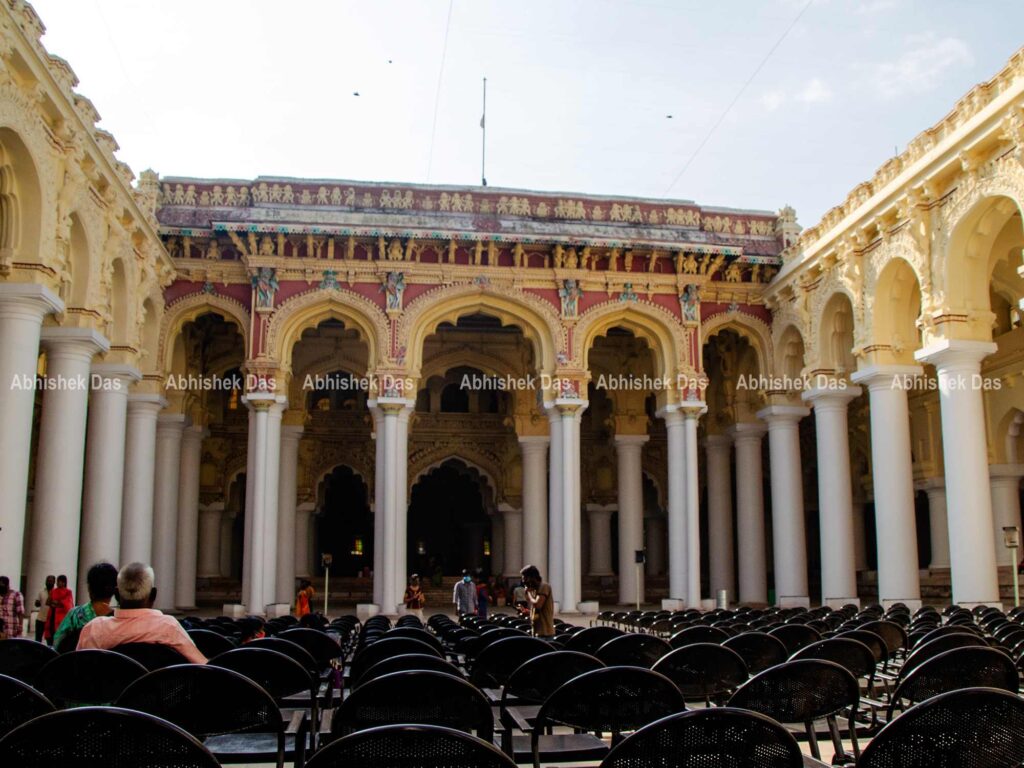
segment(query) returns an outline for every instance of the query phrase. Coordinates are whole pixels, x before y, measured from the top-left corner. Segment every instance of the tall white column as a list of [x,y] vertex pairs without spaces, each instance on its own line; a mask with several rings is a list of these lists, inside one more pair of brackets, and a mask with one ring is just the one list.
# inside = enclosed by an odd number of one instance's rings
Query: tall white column
[[782,607],[809,607],[809,599],[805,517],[799,436],[799,421],[810,413],[808,408],[776,405],[764,409],[756,415],[768,424],[771,493],[773,526],[773,545],[776,603]]
[[946,497],[944,478],[936,477],[920,481],[914,486],[919,490],[923,490],[927,493],[929,505],[929,519],[931,554],[930,569],[945,569],[950,567],[949,556],[949,544]]
[[687,574],[686,593],[688,606],[701,607],[700,552],[699,498],[699,452],[697,436],[698,419],[707,410],[704,403],[688,403],[682,406],[684,415],[684,454],[685,498],[684,505],[686,520]]
[[1000,603],[995,553],[995,534],[989,485],[985,420],[980,375],[980,361],[997,350],[994,343],[957,340],[941,340],[915,353],[916,360],[934,364],[938,377],[947,499],[953,600],[960,604]]
[[122,565],[132,562],[150,563],[152,559],[154,488],[156,460],[156,439],[158,414],[168,403],[158,395],[128,395],[124,456],[124,468],[120,552]]
[[652,576],[662,575],[665,571],[665,539],[666,533],[665,518],[658,516],[650,516],[645,518],[645,532],[647,556],[646,573]]
[[[650,438],[646,435],[616,435],[614,439],[617,454],[618,520],[619,604],[645,602],[645,590],[642,575],[638,578],[634,552],[643,548],[642,447]],[[592,567],[594,571],[594,557],[599,554],[596,546],[591,549]],[[596,539],[593,515],[591,521],[592,540]],[[601,543],[601,547],[610,551],[610,541]]]
[[176,544],[175,585],[175,606],[181,609],[195,609],[195,600],[198,550],[200,471],[203,438],[208,435],[208,431],[200,425],[193,425],[183,431],[181,448],[178,502],[178,524]]
[[310,524],[311,516],[315,509],[315,504],[311,502],[305,502],[296,506],[294,538],[295,536],[294,562],[295,578],[307,578],[311,575],[310,570]]
[[381,613],[396,614],[406,584],[405,553],[407,545],[405,534],[408,448],[407,443],[408,416],[415,403],[402,398],[382,397],[370,403],[371,407],[379,411],[378,440],[383,439],[377,471],[382,479],[379,488],[381,495],[375,506],[375,514],[382,516],[381,538],[375,542],[375,548],[380,547]]
[[[407,522],[408,518],[408,435],[411,416],[414,410],[415,401],[409,401],[398,414],[396,456],[395,466],[397,471],[396,484],[396,578],[397,593],[388,611],[398,613],[402,604],[402,598],[410,573],[407,566],[408,548]],[[482,538],[481,536],[480,556],[482,559]]]
[[549,436],[524,436],[519,438],[522,455],[522,495],[523,501],[522,524],[522,566],[530,564],[535,565],[546,578],[550,576],[548,569],[547,533],[548,525],[547,463],[547,451],[550,440]]
[[66,574],[77,601],[79,594],[77,579],[87,415],[91,363],[94,355],[109,350],[109,342],[94,330],[63,328],[44,328],[40,336],[47,353],[47,389],[44,393],[38,445],[28,573],[29,589],[40,589],[34,585],[43,583],[47,574]]
[[872,471],[875,506],[879,599],[883,606],[902,601],[913,609],[920,606],[920,594],[909,411],[905,381],[911,381],[923,371],[919,366],[871,366],[853,373],[852,379],[867,386],[870,400]]
[[85,585],[87,572],[91,565],[103,561],[118,565],[121,556],[122,506],[126,454],[125,449],[128,396],[130,385],[141,378],[141,373],[132,367],[113,364],[99,364],[92,367],[90,402],[88,416],[85,475],[82,508],[82,526],[80,535],[78,584]]
[[767,604],[767,563],[763,497],[762,438],[765,433],[765,425],[758,423],[739,423],[731,429],[736,449],[736,483],[739,573],[739,601],[743,603]]
[[[0,288],[0,372],[0,467],[0,562],[5,574],[9,575],[12,585],[17,585],[23,572],[23,547],[26,525],[26,507],[32,426],[41,326],[44,316],[53,311],[63,311],[63,304],[48,288],[31,284],[1,283]],[[28,594],[43,588],[30,580],[27,585]]]
[[225,517],[223,501],[205,505],[199,505],[198,568],[197,576],[203,578],[215,578],[220,576],[220,566],[222,521]]
[[990,465],[989,472],[994,525],[996,561],[999,566],[1015,565],[1012,551],[1004,546],[1003,527],[1015,527],[1021,531],[1020,481],[1024,471],[1024,465],[1016,464]]
[[385,451],[383,410],[371,406],[371,412],[374,426],[375,456],[374,491],[372,506],[374,518],[373,585],[373,603],[379,607],[383,607],[384,563],[386,546],[384,529],[385,507]]
[[499,510],[503,517],[504,546],[503,563],[503,573],[508,576],[517,576],[523,567],[523,538],[524,514],[519,510],[507,505],[499,505]]
[[[588,576],[609,576],[613,574],[611,556],[611,514],[617,507],[610,505],[587,504],[589,536],[589,567]],[[620,572],[624,567],[635,570],[633,562],[633,552],[629,553],[628,562],[622,560],[622,550],[620,545]],[[620,602],[631,603],[635,600],[635,583],[632,596],[623,602],[620,598]],[[620,580],[620,596],[622,591]]]
[[181,464],[181,448],[186,416],[182,414],[167,414],[158,416],[156,433],[154,490],[152,536],[152,564],[155,574],[157,593],[156,608],[167,610],[175,607],[176,563],[176,548],[178,524],[179,481]]
[[731,455],[732,439],[728,434],[709,435],[705,441],[707,470],[710,588],[713,597],[721,590],[726,591],[730,600],[737,599],[733,534],[733,497],[731,473]]
[[847,414],[848,404],[861,393],[860,387],[849,385],[842,387],[838,382],[835,388],[818,388],[805,391],[802,398],[813,405],[815,416],[818,480],[820,543],[822,571],[822,604],[837,608],[848,603],[857,603],[851,472],[850,467],[848,421]]
[[549,499],[548,508],[548,571],[550,583],[555,601],[565,611],[572,610],[564,601],[563,579],[564,575],[564,524],[562,487],[566,481],[563,475],[563,447],[564,437],[561,427],[561,415],[557,407],[553,404],[545,404],[549,420],[550,438],[548,484]]
[[296,590],[296,540],[297,470],[299,445],[303,430],[303,426],[285,425],[280,428],[280,452],[277,545],[277,572],[276,603],[290,603]]
[[688,571],[687,566],[685,480],[685,430],[683,413],[678,410],[664,410],[658,413],[665,421],[667,440],[668,493],[667,512],[669,567],[669,597],[667,605],[674,608],[681,606],[686,603]]
[[561,452],[561,481],[562,545],[562,593],[561,608],[563,612],[575,612],[581,599],[582,577],[580,550],[581,546],[581,518],[580,453],[580,418],[588,403],[575,399],[558,399],[555,405],[560,413],[560,425],[562,437]]

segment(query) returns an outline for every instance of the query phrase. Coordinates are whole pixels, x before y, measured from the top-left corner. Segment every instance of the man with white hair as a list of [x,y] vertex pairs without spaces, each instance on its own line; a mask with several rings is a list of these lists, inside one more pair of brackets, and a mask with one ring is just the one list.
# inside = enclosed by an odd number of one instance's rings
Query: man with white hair
[[175,619],[153,608],[157,592],[154,583],[154,573],[152,568],[142,563],[134,562],[123,567],[118,574],[116,596],[118,605],[112,617],[96,617],[82,628],[77,649],[112,649],[119,645],[127,643],[148,643],[168,645],[180,653],[191,663],[205,664],[207,660],[199,651],[187,633]]

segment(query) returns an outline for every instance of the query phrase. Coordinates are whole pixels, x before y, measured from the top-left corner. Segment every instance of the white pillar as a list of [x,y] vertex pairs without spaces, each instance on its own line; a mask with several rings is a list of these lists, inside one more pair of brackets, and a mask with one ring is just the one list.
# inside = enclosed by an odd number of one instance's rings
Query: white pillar
[[302,426],[286,425],[281,427],[280,440],[279,493],[278,495],[277,570],[276,603],[290,603],[296,590],[296,524],[298,449],[303,430]]
[[[383,413],[379,408],[371,407],[374,428],[375,454],[374,489],[372,508],[374,519],[373,583],[373,603],[380,609],[383,605],[383,592],[384,576],[383,565],[386,546],[384,529],[385,503],[384,481],[385,477],[385,460],[383,423]],[[305,570],[312,570],[306,565]],[[313,533],[309,528],[309,536]]]
[[674,607],[680,607],[685,603],[687,596],[687,572],[685,477],[683,469],[685,465],[685,430],[683,413],[678,410],[664,410],[658,413],[665,421],[667,440],[667,463],[668,491],[667,512],[669,567],[669,599],[668,604]]
[[186,416],[182,414],[166,414],[158,416],[156,434],[154,493],[152,535],[152,566],[154,570],[157,595],[156,607],[162,610],[173,609],[175,604],[176,566],[176,549],[178,522],[179,479],[181,464],[181,448]]
[[[587,504],[589,535],[589,567],[588,576],[609,576],[613,574],[611,558],[611,527],[610,520],[612,512],[618,507],[612,505]],[[633,553],[629,552],[628,561],[622,561],[622,549],[620,544],[620,572],[624,567],[635,570],[633,562]],[[635,601],[635,585],[634,583],[632,596],[625,600],[619,600],[627,604]],[[622,591],[620,579],[620,597]]]
[[311,502],[305,502],[296,506],[294,536],[295,540],[294,559],[295,578],[310,578],[310,568],[310,524],[311,516],[315,509],[315,504]]
[[47,389],[44,393],[39,432],[28,575],[29,589],[39,589],[47,574],[66,574],[75,597],[79,598],[77,579],[86,431],[91,362],[94,354],[109,350],[109,342],[94,330],[62,328],[44,328],[40,335],[47,352]]
[[524,514],[519,510],[507,505],[499,505],[499,510],[503,517],[504,546],[503,561],[504,575],[517,577],[523,566],[523,532]]
[[713,597],[725,589],[730,600],[737,599],[733,534],[733,520],[731,466],[731,452],[732,440],[729,435],[709,435],[705,441],[707,469],[710,588]]
[[[1,283],[0,288],[0,372],[0,462],[0,563],[14,586],[18,585],[23,569],[23,545],[26,527],[26,507],[32,428],[41,325],[45,315],[53,311],[63,311],[63,304],[50,290],[42,286],[18,283]],[[27,585],[28,595],[43,587],[29,580]]]
[[736,472],[739,584],[739,601],[743,603],[767,604],[767,564],[763,492],[762,438],[765,433],[765,425],[758,423],[739,423],[731,429],[736,449]]
[[[614,439],[617,457],[618,515],[618,565],[619,604],[645,603],[645,592],[642,574],[638,577],[635,562],[635,551],[643,549],[642,448],[649,439],[648,435],[616,435]],[[597,570],[593,559],[599,555],[599,547],[607,550],[610,558],[610,540],[591,546],[591,571]],[[593,543],[599,536],[594,526],[595,518],[591,515],[591,534]]]
[[[415,400],[407,402],[398,414],[395,468],[397,472],[395,483],[396,499],[396,526],[395,530],[396,544],[396,572],[395,581],[397,593],[389,605],[389,612],[399,613],[403,605],[402,600],[410,572],[407,567],[408,549],[407,521],[408,517],[408,434],[411,416],[414,410]],[[482,538],[479,556],[482,558]]]
[[927,493],[929,505],[929,520],[931,551],[930,569],[946,569],[950,567],[946,495],[944,477],[922,479],[914,486],[919,490],[923,490]]
[[1021,531],[1020,481],[1024,471],[1024,464],[989,465],[991,495],[994,525],[996,561],[998,566],[1007,566],[1014,565],[1012,553],[1004,544],[1003,527],[1015,527]]
[[382,440],[377,471],[381,479],[377,488],[382,492],[375,505],[375,515],[381,515],[381,536],[375,547],[380,547],[380,611],[392,615],[397,613],[406,582],[405,564],[407,543],[405,535],[408,448],[407,441],[408,418],[415,401],[391,397],[380,397],[369,405],[379,411],[378,440]]
[[563,474],[563,447],[564,437],[561,427],[561,414],[554,404],[544,404],[548,409],[550,440],[548,482],[549,501],[548,506],[548,576],[555,602],[565,611],[571,610],[564,600],[563,580],[564,574],[564,524],[562,487],[565,481]]
[[181,609],[194,609],[195,605],[198,547],[200,471],[203,438],[209,433],[201,426],[194,425],[183,430],[181,447],[178,504],[178,524],[176,544],[175,585],[175,606]]
[[684,417],[684,456],[685,498],[684,505],[686,520],[687,574],[686,595],[688,606],[701,608],[700,550],[699,501],[699,452],[697,436],[698,421],[700,416],[707,411],[705,404],[689,402],[682,406]]
[[654,577],[665,573],[665,539],[666,533],[665,518],[658,516],[645,517],[645,531],[647,558],[646,573]]
[[909,411],[905,381],[911,381],[923,371],[919,366],[871,366],[853,373],[853,380],[867,385],[870,401],[872,472],[875,507],[879,600],[883,606],[902,601],[913,609],[920,606],[920,594]]
[[205,505],[199,505],[198,568],[197,576],[203,578],[217,578],[220,574],[220,566],[222,521],[225,517],[223,501]]
[[764,409],[756,415],[768,424],[771,493],[773,528],[773,545],[776,603],[782,607],[809,607],[809,599],[805,517],[799,436],[799,421],[810,413],[808,408],[776,405]]
[[85,585],[88,569],[95,563],[104,561],[117,565],[121,559],[122,505],[126,454],[125,450],[128,395],[130,385],[141,378],[141,372],[129,366],[110,364],[93,365],[87,430],[85,475],[82,505],[82,527],[80,535],[78,584]]
[[989,485],[985,420],[980,375],[980,361],[998,349],[994,343],[957,340],[941,340],[915,353],[916,360],[934,364],[938,376],[948,514],[953,600],[960,604],[1000,603],[995,554],[995,534]]
[[158,414],[168,403],[158,395],[128,395],[124,457],[125,462],[123,488],[121,540],[121,565],[133,562],[152,563],[153,520],[157,422]]
[[530,564],[535,565],[545,578],[549,578],[547,543],[548,515],[547,474],[547,450],[550,440],[549,436],[525,436],[519,438],[522,455],[522,497],[523,501],[522,524],[522,546],[521,567]]
[[851,472],[849,455],[847,410],[849,402],[861,394],[861,387],[836,383],[835,387],[816,388],[804,392],[803,399],[813,405],[815,416],[818,479],[820,546],[822,570],[822,604],[834,607],[857,602]]
[[561,480],[560,484],[562,523],[562,573],[561,608],[563,612],[575,612],[581,600],[582,577],[580,552],[581,546],[580,428],[580,418],[587,405],[586,401],[565,398],[556,400],[555,405],[560,414],[561,446]]

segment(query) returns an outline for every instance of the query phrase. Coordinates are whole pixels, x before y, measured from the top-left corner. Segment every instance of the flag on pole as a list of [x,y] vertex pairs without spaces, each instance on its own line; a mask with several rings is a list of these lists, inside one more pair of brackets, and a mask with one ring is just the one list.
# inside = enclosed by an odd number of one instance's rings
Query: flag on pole
[[481,119],[480,120],[480,127],[481,129],[485,128],[485,115],[482,115]]

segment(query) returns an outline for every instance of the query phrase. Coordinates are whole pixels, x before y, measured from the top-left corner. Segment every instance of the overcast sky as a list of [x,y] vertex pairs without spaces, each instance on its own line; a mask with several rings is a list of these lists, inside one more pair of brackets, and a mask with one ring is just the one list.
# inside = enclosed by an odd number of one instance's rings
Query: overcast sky
[[692,199],[704,205],[773,209],[792,203],[806,227],[913,137],[948,112],[965,90],[995,74],[1024,40],[1024,4],[1018,0],[721,0],[374,0],[314,2],[310,0],[35,0],[49,51],[70,61],[81,82],[78,90],[92,100],[121,147],[119,154],[137,172],[150,166],[162,175],[246,178],[269,175],[478,185],[481,167],[481,82],[487,83],[487,180],[491,186]]

